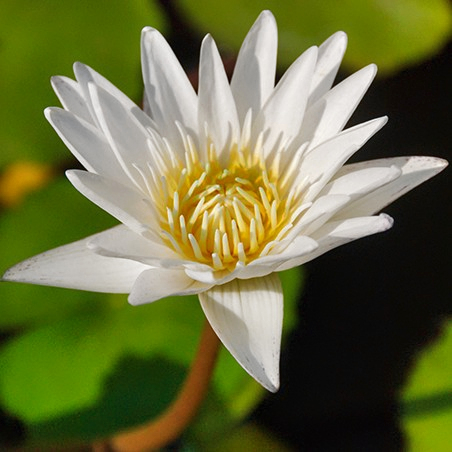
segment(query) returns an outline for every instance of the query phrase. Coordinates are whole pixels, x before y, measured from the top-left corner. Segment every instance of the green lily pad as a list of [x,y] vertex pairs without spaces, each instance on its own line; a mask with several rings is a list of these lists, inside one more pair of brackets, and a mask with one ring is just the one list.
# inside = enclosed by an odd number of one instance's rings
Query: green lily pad
[[344,1],[326,0],[282,1],[270,0],[264,4],[258,0],[247,1],[233,0],[226,2],[215,2],[215,7],[210,0],[181,0],[180,3],[184,11],[200,30],[211,33],[221,46],[229,46],[233,52],[237,51],[247,31],[262,9],[270,9],[277,19],[279,31],[279,61],[285,68],[303,51],[312,45],[317,45],[339,29],[345,31],[349,37],[349,45],[343,64],[353,70],[373,62],[379,66],[381,72],[388,73],[425,59],[440,49],[447,41],[451,34],[452,24],[452,10],[450,2],[446,0],[402,0],[394,1],[348,0]]
[[[113,226],[117,222],[77,192],[65,178],[60,177],[44,189],[30,195],[22,205],[4,212],[0,218],[0,270],[2,274],[6,269],[22,260],[47,250],[82,238]],[[83,309],[87,309],[105,299],[105,295],[23,284],[1,282],[0,287],[1,310],[0,329],[11,330],[39,323],[49,323]]]
[[47,125],[42,113],[43,109],[50,105],[59,105],[48,81],[53,74],[72,76],[72,65],[74,61],[82,61],[102,73],[138,102],[141,98],[142,84],[140,80],[140,31],[143,26],[152,25],[160,29],[165,29],[163,17],[155,2],[145,0],[95,1],[43,0],[36,4],[27,0],[3,0],[1,5],[0,26],[0,72],[2,104],[0,110],[0,123],[8,127],[0,127],[0,141],[2,145],[0,165],[19,159],[54,162],[63,160],[66,152],[51,127]]
[[403,393],[402,407],[404,427],[407,433],[411,452],[421,452],[429,450],[436,451],[444,451],[449,450],[452,439],[451,429],[452,421],[452,384],[451,380],[452,370],[452,323],[445,327],[439,340],[429,348],[423,351],[408,384]]

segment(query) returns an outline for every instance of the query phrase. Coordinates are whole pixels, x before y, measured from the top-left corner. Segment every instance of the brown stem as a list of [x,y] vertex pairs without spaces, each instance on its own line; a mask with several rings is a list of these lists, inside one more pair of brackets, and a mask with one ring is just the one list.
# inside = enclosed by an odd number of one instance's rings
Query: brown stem
[[116,435],[106,444],[104,449],[100,448],[101,444],[97,443],[95,450],[111,450],[118,452],[141,452],[159,449],[177,439],[194,417],[208,390],[209,384],[215,365],[220,343],[210,324],[206,321],[202,334],[197,354],[186,379],[177,398],[161,416],[149,424],[127,432]]

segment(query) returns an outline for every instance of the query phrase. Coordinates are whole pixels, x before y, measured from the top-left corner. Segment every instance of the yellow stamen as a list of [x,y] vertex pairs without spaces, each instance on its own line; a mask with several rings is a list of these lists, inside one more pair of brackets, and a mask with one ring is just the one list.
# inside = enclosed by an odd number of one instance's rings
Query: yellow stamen
[[[162,237],[184,259],[193,260],[209,265],[215,270],[233,270],[237,264],[245,265],[257,258],[266,254],[293,228],[292,224],[300,214],[296,207],[300,193],[298,187],[281,187],[281,181],[287,182],[287,178],[280,174],[282,151],[272,151],[274,166],[266,161],[263,144],[263,135],[259,134],[254,149],[249,148],[249,137],[243,137],[240,148],[237,144],[232,147],[227,160],[224,153],[220,159],[211,139],[207,136],[203,151],[198,150],[192,138],[188,135],[182,138],[185,149],[181,154],[184,164],[176,158],[169,162],[159,162],[159,168],[173,168],[158,178],[152,169],[153,180],[160,181],[161,187],[150,195],[159,204],[156,210],[161,217]],[[162,159],[166,150],[156,152]],[[154,186],[149,183],[145,186],[151,191]],[[185,133],[181,127],[180,134]]]

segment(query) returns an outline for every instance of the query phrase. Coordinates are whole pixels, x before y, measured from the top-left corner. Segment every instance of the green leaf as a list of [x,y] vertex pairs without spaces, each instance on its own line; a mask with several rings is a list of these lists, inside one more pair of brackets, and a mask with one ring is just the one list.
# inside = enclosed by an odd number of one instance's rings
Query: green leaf
[[[92,408],[104,402],[105,393],[105,382],[117,372],[124,373],[120,368],[116,368],[121,359],[134,357],[148,361],[163,357],[173,363],[187,367],[194,353],[202,319],[202,314],[195,299],[170,298],[154,304],[135,308],[128,305],[124,296],[112,296],[109,304],[99,304],[88,313],[80,314],[52,324],[39,327],[12,340],[0,352],[0,366],[3,370],[0,379],[0,396],[7,409],[31,424],[46,422],[58,417],[67,416],[76,411],[86,410],[93,412]],[[155,392],[152,387],[142,389],[153,394],[153,402],[158,404],[160,392]],[[85,426],[89,430],[92,419]],[[126,380],[123,388],[127,391]]]
[[216,441],[206,445],[202,450],[205,452],[232,452],[245,450],[249,452],[276,451],[281,452],[289,452],[292,450],[275,437],[261,427],[254,423],[250,422],[236,429],[228,435],[217,439]]
[[216,2],[214,8],[209,0],[180,0],[181,5],[191,20],[204,32],[210,32],[221,45],[230,47],[236,53],[247,31],[262,9],[269,9],[275,14],[279,29],[279,62],[286,67],[303,51],[312,45],[317,45],[339,29],[345,31],[349,37],[349,46],[343,63],[353,70],[373,62],[379,66],[381,72],[390,72],[423,60],[439,50],[447,41],[451,34],[452,20],[451,4],[446,0],[412,0],[384,1],[360,0],[326,1],[306,0],[302,1],[290,0],[285,2],[270,0],[264,3],[258,0],[244,2],[240,0],[231,0],[227,2]]
[[133,358],[129,357],[121,359],[114,372],[106,378],[102,394],[97,404],[83,410],[53,419],[36,423],[29,424],[29,433],[32,445],[63,441],[76,438],[88,440],[110,435],[114,432],[143,423],[156,416],[170,404],[183,380],[186,369],[164,358],[156,357],[149,359]]
[[[16,208],[5,211],[0,218],[0,270],[2,274],[6,269],[22,260],[44,251],[85,237],[117,224],[115,220],[77,192],[65,178],[60,177],[44,189],[29,196],[24,203]],[[50,323],[106,299],[105,295],[23,284],[1,282],[0,287],[1,310],[0,328],[12,329],[38,323]]]
[[[26,422],[34,438],[38,441],[73,438],[92,439],[143,422],[158,414],[174,396],[195,354],[204,317],[196,297],[173,297],[148,305],[133,307],[127,304],[124,296],[111,296],[108,304],[100,303],[88,313],[74,316],[53,324],[41,326],[10,341],[0,352],[0,398],[7,410]],[[213,380],[212,391],[193,431],[198,442],[205,443],[214,435],[224,431],[245,417],[261,399],[265,392],[235,361],[227,351],[222,350]],[[296,290],[301,282],[299,270],[285,272],[283,278],[287,296],[285,302],[286,326],[293,325],[296,308]]]
[[155,2],[146,0],[95,1],[43,0],[38,4],[25,0],[2,0],[0,20],[0,72],[2,104],[0,110],[0,123],[9,125],[0,129],[0,141],[2,145],[0,165],[19,159],[56,162],[67,156],[67,152],[50,126],[46,125],[42,112],[45,107],[59,104],[49,84],[50,76],[58,74],[72,77],[72,63],[77,60],[91,65],[137,101],[141,100],[142,84],[140,80],[140,31],[143,26],[152,25],[160,29],[164,28],[163,18]]
[[452,422],[452,384],[451,380],[452,370],[452,323],[448,324],[439,340],[435,344],[423,351],[409,382],[403,393],[402,410],[405,429],[411,446],[410,450],[414,452],[427,450],[444,451],[449,450],[452,437],[450,426]]

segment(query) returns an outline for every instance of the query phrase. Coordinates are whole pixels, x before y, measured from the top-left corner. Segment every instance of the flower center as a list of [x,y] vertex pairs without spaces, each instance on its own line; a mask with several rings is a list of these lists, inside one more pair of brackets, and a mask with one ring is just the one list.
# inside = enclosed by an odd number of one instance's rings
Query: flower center
[[265,160],[254,153],[236,149],[231,154],[228,164],[222,166],[215,155],[208,156],[207,163],[202,163],[196,150],[192,148],[192,152],[185,155],[185,164],[179,172],[180,176],[178,180],[168,172],[164,179],[166,215],[162,219],[161,224],[163,237],[177,252],[190,260],[194,260],[211,266],[216,270],[233,269],[238,262],[248,263],[261,255],[268,253],[285,229],[290,208],[290,200],[282,196],[278,187],[277,173],[266,168]]

